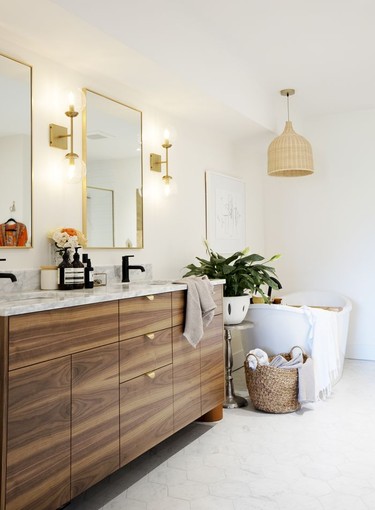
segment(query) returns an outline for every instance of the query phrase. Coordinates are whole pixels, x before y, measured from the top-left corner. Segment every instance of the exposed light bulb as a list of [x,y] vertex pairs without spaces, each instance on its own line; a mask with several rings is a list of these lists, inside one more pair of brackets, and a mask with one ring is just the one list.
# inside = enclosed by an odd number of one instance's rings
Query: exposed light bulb
[[171,193],[171,187],[170,183],[166,183],[168,184],[165,184],[164,191],[165,196],[167,196],[168,197]]
[[173,186],[172,177],[169,175],[164,175],[162,178],[164,185],[164,193],[168,198],[172,192]]
[[169,143],[170,133],[168,129],[165,129],[164,132],[164,143],[165,145],[169,145],[170,141]]
[[73,158],[69,159],[68,170],[68,176],[67,176],[69,181],[74,182],[74,181],[76,178],[77,170],[75,160],[76,159]]
[[68,95],[69,109],[70,111],[74,111],[74,95],[72,91],[70,91]]
[[76,183],[81,181],[82,177],[82,172],[80,163],[78,160],[78,155],[74,153],[70,153],[66,154],[65,158],[68,162],[68,166],[67,171],[66,178],[69,183]]

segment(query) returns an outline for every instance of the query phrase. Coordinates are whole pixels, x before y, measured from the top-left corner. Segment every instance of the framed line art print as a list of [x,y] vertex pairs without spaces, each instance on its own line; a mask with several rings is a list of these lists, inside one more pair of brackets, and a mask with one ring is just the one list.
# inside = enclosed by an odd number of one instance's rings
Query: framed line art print
[[246,242],[246,225],[245,221],[246,209],[245,199],[246,197],[245,183],[240,179],[218,173],[206,171],[205,175],[206,195],[206,235],[208,243],[211,249],[221,254],[230,254],[244,249]]

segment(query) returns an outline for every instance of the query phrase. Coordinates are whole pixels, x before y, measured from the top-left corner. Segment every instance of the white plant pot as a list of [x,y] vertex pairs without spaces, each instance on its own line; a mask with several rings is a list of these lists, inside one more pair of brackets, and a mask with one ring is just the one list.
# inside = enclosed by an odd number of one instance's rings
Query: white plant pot
[[241,323],[244,319],[248,310],[250,302],[250,298],[251,297],[248,295],[243,296],[223,297],[223,309],[224,324],[232,325]]

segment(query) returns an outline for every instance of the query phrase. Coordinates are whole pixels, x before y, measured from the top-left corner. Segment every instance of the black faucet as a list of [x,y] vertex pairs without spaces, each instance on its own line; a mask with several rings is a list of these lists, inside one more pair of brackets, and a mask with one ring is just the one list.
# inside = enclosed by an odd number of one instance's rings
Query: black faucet
[[129,265],[129,259],[130,257],[134,257],[134,255],[124,255],[126,256],[122,256],[122,283],[126,283],[130,282],[129,275],[129,269],[135,269],[139,270],[143,272],[146,271],[144,267],[140,265]]
[[[17,280],[16,276],[14,274],[10,273],[4,273],[0,272],[0,279],[2,279],[9,278],[12,282],[16,282]],[[0,261],[4,261],[7,259],[0,259]]]

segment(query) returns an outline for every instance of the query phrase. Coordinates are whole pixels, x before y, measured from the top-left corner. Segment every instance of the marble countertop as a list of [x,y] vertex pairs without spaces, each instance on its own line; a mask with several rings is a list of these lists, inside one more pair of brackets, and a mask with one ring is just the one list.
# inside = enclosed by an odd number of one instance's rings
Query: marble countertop
[[[28,292],[12,292],[0,293],[0,316],[9,316],[48,310],[77,306],[102,302],[163,293],[184,290],[188,287],[184,284],[177,284],[170,281],[154,281],[150,282],[144,281],[143,282],[119,283],[113,283],[106,286],[89,289],[67,291],[51,290],[39,290]],[[226,280],[216,280],[211,282],[213,285],[224,284]]]

